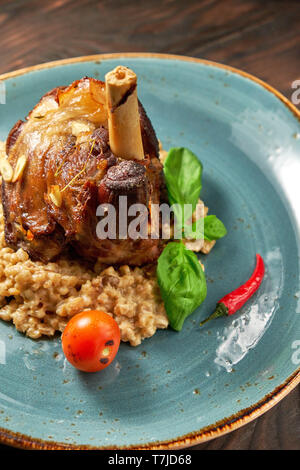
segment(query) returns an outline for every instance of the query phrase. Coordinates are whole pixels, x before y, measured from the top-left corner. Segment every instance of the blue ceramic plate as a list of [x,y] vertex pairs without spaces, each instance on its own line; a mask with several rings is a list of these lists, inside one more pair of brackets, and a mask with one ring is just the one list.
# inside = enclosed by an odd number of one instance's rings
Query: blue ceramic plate
[[[13,445],[48,448],[79,447],[127,447],[166,448],[191,445],[222,434],[238,427],[261,414],[282,398],[299,382],[300,338],[299,241],[300,205],[300,133],[299,112],[277,92],[258,80],[243,73],[217,64],[175,56],[123,54],[80,58],[42,65],[2,76],[6,89],[6,104],[0,106],[0,139],[5,139],[9,130],[17,120],[24,117],[46,91],[59,85],[65,85],[85,75],[103,79],[104,74],[120,63],[135,69],[139,79],[139,95],[165,148],[182,145],[189,148],[203,161],[204,173],[202,196],[212,212],[222,219],[228,228],[228,235],[218,242],[208,257],[202,257],[208,282],[208,295],[206,301],[185,323],[180,333],[169,330],[159,332],[136,349],[123,343],[114,364],[101,373],[91,374],[80,373],[64,361],[59,338],[35,341],[24,337],[10,323],[0,322],[0,440]],[[259,291],[236,316],[216,320],[200,329],[199,322],[213,311],[217,300],[249,277],[254,266],[256,251],[264,257],[267,269],[265,278]]]

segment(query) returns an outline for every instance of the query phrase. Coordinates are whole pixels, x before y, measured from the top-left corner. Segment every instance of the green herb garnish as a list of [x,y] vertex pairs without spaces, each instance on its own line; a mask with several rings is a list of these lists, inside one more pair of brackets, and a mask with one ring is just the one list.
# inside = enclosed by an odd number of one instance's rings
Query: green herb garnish
[[197,203],[202,186],[202,165],[194,154],[189,150],[185,148],[171,148],[164,164],[164,172],[166,184],[168,192],[168,197],[170,205],[174,205],[178,204],[181,209],[180,215],[175,206],[174,206],[174,210],[177,224],[182,228],[185,224],[184,219],[184,206],[190,204],[192,207],[192,211],[194,211]]
[[220,219],[219,219],[214,215],[209,215],[204,218],[204,238],[209,241],[211,241],[219,239],[223,237],[227,234],[227,231],[224,225]]
[[206,296],[207,292],[206,282],[203,270],[195,253],[187,249],[182,242],[170,242],[165,248],[158,260],[157,273],[158,282],[171,327],[177,331],[181,330],[185,319],[203,302]]
[[[192,211],[194,211],[200,196],[200,192],[202,188],[202,176],[203,166],[194,153],[187,149],[182,147],[180,148],[171,148],[164,164],[164,172],[168,195],[170,205],[174,207],[174,212],[176,220],[177,230],[183,231],[185,236],[189,238],[199,239],[203,238],[210,241],[219,239],[226,235],[227,231],[223,223],[214,215],[210,215],[201,220],[197,221],[192,224],[188,225],[184,218],[184,206],[188,205],[192,205]],[[181,208],[180,212],[176,205]]]
[[[181,240],[180,242],[171,242],[167,245],[158,259],[157,274],[158,282],[170,324],[173,329],[180,331],[186,318],[205,300],[207,292],[206,279],[202,268],[195,253],[187,249]],[[184,206],[190,204],[195,211],[202,187],[202,165],[194,153],[185,148],[171,148],[164,164],[164,172],[170,205],[173,206],[176,222],[176,229],[186,237],[194,239],[216,240],[226,235],[227,231],[223,223],[213,214],[189,224],[185,219]]]

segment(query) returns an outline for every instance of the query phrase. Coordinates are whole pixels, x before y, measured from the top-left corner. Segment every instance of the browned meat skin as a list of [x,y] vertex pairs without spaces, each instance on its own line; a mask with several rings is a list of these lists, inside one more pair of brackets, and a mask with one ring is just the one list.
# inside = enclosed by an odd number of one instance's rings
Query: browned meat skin
[[134,161],[125,160],[107,170],[106,176],[102,180],[99,190],[103,202],[107,202],[113,205],[117,209],[117,213],[119,213],[119,197],[125,195],[127,196],[127,203],[128,207],[137,203],[142,204],[148,207],[149,203],[149,192],[148,181],[146,173],[146,167]]
[[158,157],[159,155],[159,144],[154,130],[152,124],[145,111],[141,103],[139,101],[139,111],[141,123],[141,129],[143,145],[145,155],[155,156]]
[[[112,153],[109,146],[104,95],[104,83],[94,79],[85,78],[75,82],[68,87],[55,89],[45,95],[24,121],[18,121],[9,134],[7,141],[7,153],[10,162],[14,168],[18,157],[24,153],[27,157],[27,164],[21,180],[15,183],[2,183],[2,198],[5,222],[5,236],[7,244],[15,249],[21,247],[27,251],[33,259],[48,261],[56,257],[67,244],[72,244],[81,256],[89,258],[98,258],[102,263],[140,265],[155,260],[160,254],[162,248],[160,240],[133,240],[129,239],[99,240],[96,234],[96,226],[100,219],[96,217],[97,206],[102,202],[111,202],[118,210],[118,195],[128,195],[128,203],[159,203],[162,180],[162,167],[158,159],[158,143],[152,126],[141,104],[139,103],[142,137],[145,154],[145,160],[137,162],[119,159]],[[59,208],[52,201],[49,195],[52,185],[59,186],[62,196],[62,203]],[[78,135],[73,135],[72,122],[80,120],[87,128]]]

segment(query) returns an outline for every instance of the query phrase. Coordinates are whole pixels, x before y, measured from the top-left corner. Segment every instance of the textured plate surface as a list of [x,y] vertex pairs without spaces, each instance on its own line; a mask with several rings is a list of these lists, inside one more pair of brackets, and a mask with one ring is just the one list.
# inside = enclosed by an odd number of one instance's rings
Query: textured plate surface
[[[219,435],[243,424],[266,410],[300,381],[296,373],[300,360],[299,226],[300,123],[296,111],[277,94],[252,78],[225,67],[205,62],[150,55],[137,57],[124,54],[119,56],[93,57],[48,65],[5,76],[6,104],[0,105],[0,139],[5,139],[9,130],[16,121],[23,118],[45,92],[59,85],[65,85],[85,75],[103,79],[105,73],[120,63],[135,69],[139,80],[139,95],[165,148],[173,146],[186,146],[199,156],[204,166],[202,197],[213,213],[220,217],[228,228],[228,236],[218,242],[208,257],[202,256],[208,283],[207,301],[185,322],[182,332],[161,331],[135,348],[122,344],[116,360],[107,370],[97,374],[81,374],[64,361],[59,338],[34,341],[17,332],[11,324],[0,321],[0,440],[17,445],[63,445],[111,447],[187,445]],[[199,322],[213,310],[217,300],[249,277],[254,266],[256,251],[264,257],[267,270],[261,289],[241,311],[233,317],[215,320],[200,329]]]

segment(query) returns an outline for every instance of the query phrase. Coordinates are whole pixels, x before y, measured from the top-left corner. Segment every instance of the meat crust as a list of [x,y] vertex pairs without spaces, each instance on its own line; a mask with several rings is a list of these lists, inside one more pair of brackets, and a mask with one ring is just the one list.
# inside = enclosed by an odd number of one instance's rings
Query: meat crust
[[[27,161],[22,178],[16,182],[2,182],[2,200],[4,211],[6,244],[14,248],[22,247],[34,259],[46,261],[56,258],[67,245],[72,245],[80,255],[89,258],[98,258],[102,263],[140,265],[155,260],[160,254],[162,248],[160,240],[142,239],[98,239],[96,229],[99,219],[96,215],[97,206],[104,202],[112,203],[118,212],[118,196],[128,196],[128,204],[139,203],[148,206],[150,202],[159,203],[162,183],[162,167],[158,159],[158,142],[151,123],[140,102],[139,109],[145,159],[141,161],[126,161],[116,157],[110,150],[107,126],[107,116],[105,104],[104,82],[86,77],[66,87],[58,87],[46,94],[29,114],[24,121],[18,121],[8,135],[6,146],[9,161],[14,169],[20,155],[26,155]],[[54,203],[50,195],[54,187],[58,187],[62,198],[61,206]]]

